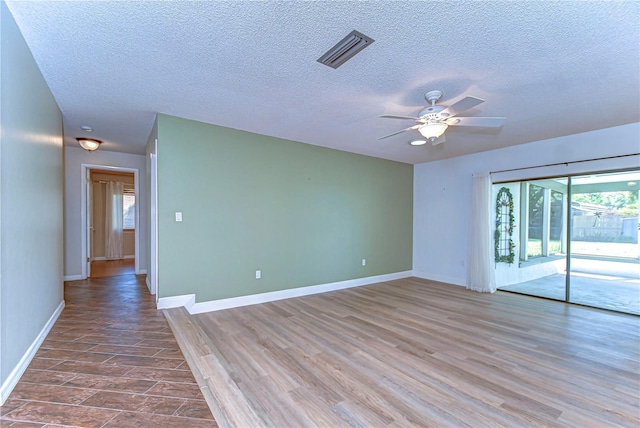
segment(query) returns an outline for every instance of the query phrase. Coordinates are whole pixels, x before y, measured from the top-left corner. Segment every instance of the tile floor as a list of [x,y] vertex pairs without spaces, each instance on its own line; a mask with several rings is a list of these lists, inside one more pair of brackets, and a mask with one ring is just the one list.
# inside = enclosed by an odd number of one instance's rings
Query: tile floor
[[96,278],[107,277],[130,274],[135,274],[135,259],[123,259],[121,260],[104,260],[91,262],[91,278]]
[[0,427],[55,427],[64,426],[89,427],[217,427],[216,423],[162,313],[155,308],[154,298],[148,293],[143,276],[123,275],[65,283],[65,295],[66,307],[4,406],[0,407]]

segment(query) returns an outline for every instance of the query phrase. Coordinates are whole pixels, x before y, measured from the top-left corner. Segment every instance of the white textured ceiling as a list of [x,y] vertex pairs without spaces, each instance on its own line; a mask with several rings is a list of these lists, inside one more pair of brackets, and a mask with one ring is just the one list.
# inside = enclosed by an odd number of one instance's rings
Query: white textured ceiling
[[[78,128],[90,124],[96,131],[90,136],[104,140],[101,150],[142,153],[157,112],[302,142],[411,163],[423,162],[640,121],[640,2],[561,1],[493,2],[460,1],[300,2],[154,2],[6,1],[62,111],[66,144],[75,144],[75,137],[89,136]],[[443,90],[442,104],[449,105],[469,94],[487,101],[460,116],[507,116],[502,130],[449,127],[444,145],[412,147],[406,143],[418,134],[415,130],[382,140],[376,138],[412,125],[410,121],[377,118],[380,114],[415,115],[425,105],[424,92],[434,89]],[[376,41],[337,70],[319,64],[316,59],[354,28]]]

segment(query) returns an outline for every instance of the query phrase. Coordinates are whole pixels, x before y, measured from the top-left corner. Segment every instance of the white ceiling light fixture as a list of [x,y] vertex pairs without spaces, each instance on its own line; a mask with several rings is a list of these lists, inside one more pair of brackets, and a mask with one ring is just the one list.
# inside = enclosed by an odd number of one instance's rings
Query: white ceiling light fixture
[[412,140],[408,143],[412,146],[417,146],[424,145],[428,142],[425,140],[418,139],[416,140]]
[[83,131],[88,132],[93,132],[93,128],[90,126],[84,125],[80,127]]
[[435,122],[433,123],[428,123],[418,129],[421,135],[428,139],[429,141],[433,143],[441,137],[449,126],[445,123],[439,122]]
[[90,152],[97,150],[102,142],[102,141],[96,139],[86,138],[76,138],[76,139],[81,147],[86,150]]

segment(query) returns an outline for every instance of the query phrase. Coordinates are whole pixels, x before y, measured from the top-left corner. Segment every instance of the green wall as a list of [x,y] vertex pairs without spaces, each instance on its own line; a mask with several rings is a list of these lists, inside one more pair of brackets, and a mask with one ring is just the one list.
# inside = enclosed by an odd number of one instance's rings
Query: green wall
[[6,4],[0,0],[1,31],[0,112],[0,245],[1,249],[0,266],[0,399],[6,397],[16,379],[12,372],[37,338],[63,300],[63,176],[62,117],[55,100],[45,82]]
[[[202,123],[165,115],[158,115],[158,147],[159,297],[196,294],[196,301],[206,301],[412,270],[413,166]],[[176,211],[183,212],[183,222],[175,222]],[[262,270],[262,279],[255,279],[255,270]],[[363,258],[367,259],[367,266],[360,265]]]

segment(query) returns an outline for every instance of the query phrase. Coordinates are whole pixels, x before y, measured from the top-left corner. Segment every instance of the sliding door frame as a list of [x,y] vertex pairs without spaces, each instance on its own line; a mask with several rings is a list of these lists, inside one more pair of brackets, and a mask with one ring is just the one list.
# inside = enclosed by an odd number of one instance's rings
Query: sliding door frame
[[570,302],[571,282],[571,256],[572,234],[572,217],[571,213],[572,207],[572,176],[567,176],[567,192],[566,196],[568,201],[566,214],[564,213],[566,217],[565,219],[567,227],[566,236],[566,257],[565,261],[566,265],[565,270],[565,302]]
[[[543,296],[528,294],[516,291],[498,289],[498,290],[508,292],[527,295],[571,304],[616,312],[630,314],[627,312],[617,311],[613,309],[599,307],[583,303],[571,302],[571,287],[572,227],[572,222],[571,207],[573,178],[592,174],[596,175],[612,174],[628,172],[640,172],[640,166],[615,169],[595,170],[583,172],[576,172],[568,174],[563,174],[534,177],[510,180],[503,180],[492,182],[492,185],[497,185],[515,183],[524,183],[539,180],[565,178],[567,179],[567,192],[566,196],[568,201],[566,213],[564,213],[566,224],[566,256],[565,261],[566,265],[565,272],[565,299],[561,300]],[[518,256],[518,264],[522,261]],[[521,193],[521,200],[525,197]],[[519,249],[521,252],[522,246],[522,242]]]

